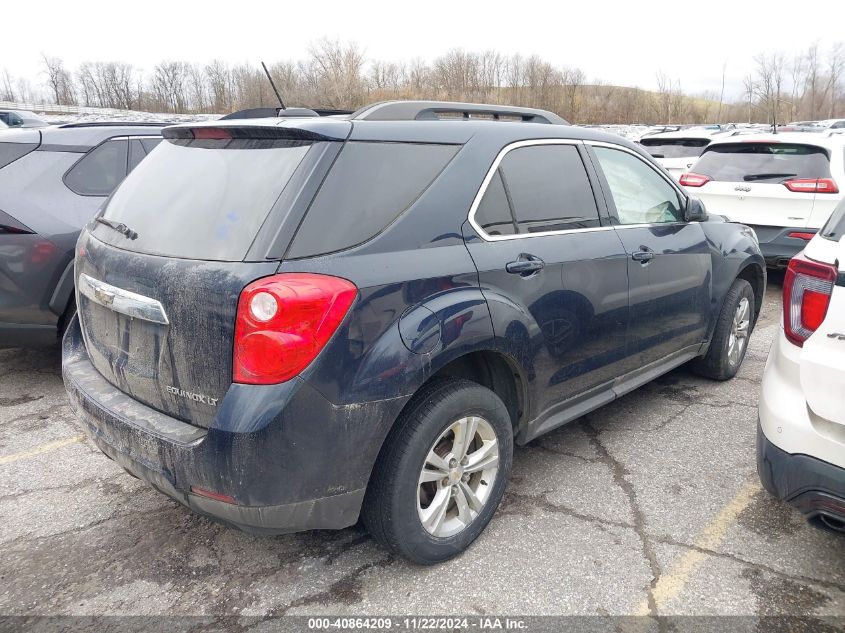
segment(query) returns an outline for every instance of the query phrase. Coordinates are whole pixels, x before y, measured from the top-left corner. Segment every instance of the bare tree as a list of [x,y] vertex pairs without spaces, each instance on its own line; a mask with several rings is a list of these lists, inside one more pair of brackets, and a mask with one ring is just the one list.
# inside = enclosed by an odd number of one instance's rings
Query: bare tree
[[48,85],[51,91],[55,103],[59,105],[69,105],[75,103],[75,99],[73,85],[71,76],[65,68],[62,60],[56,57],[52,57],[42,54],[42,61],[48,80]]
[[837,87],[843,70],[843,62],[845,62],[845,53],[842,42],[837,42],[832,48],[829,54],[828,61],[828,79],[826,92],[829,94],[829,101],[828,118],[834,118],[835,114],[836,106]]
[[1,77],[0,75],[0,100],[11,101],[16,101],[16,94],[13,85],[13,80],[11,75],[7,69],[4,69]]

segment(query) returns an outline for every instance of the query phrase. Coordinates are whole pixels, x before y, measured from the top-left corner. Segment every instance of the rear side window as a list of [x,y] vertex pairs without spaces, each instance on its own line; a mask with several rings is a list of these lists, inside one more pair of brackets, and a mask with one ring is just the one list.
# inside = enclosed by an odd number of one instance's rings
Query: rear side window
[[673,158],[696,157],[700,155],[706,146],[710,143],[709,139],[686,138],[672,139],[665,139],[646,138],[639,141],[649,154],[656,158]]
[[793,178],[830,178],[830,161],[827,152],[822,148],[817,146],[787,143],[750,142],[709,146],[692,169],[695,173],[707,176],[714,181],[741,182],[780,183]]
[[[476,212],[475,219],[490,235],[515,233],[526,234],[595,227],[600,225],[598,211],[587,173],[578,151],[574,145],[552,144],[522,147],[512,150],[505,155]],[[507,223],[509,214],[512,222],[510,228]]]
[[504,186],[500,169],[497,169],[488,185],[485,193],[476,211],[475,220],[487,234],[492,236],[501,235],[510,235],[518,232],[518,226],[510,205]]
[[0,169],[14,161],[24,156],[39,147],[37,143],[19,143],[5,142],[0,144]]
[[820,231],[821,235],[825,238],[835,241],[840,241],[845,234],[845,198],[838,204],[831,216]]
[[124,249],[158,255],[221,261],[242,261],[271,209],[311,146],[311,142],[293,141],[232,141],[178,140],[161,143],[152,156],[142,161],[126,178],[109,201],[104,213],[105,218],[125,225],[138,236],[132,240],[102,224],[95,224],[93,230],[97,238]]
[[141,139],[130,139],[129,154],[129,160],[128,171],[132,171],[144,157],[156,147],[163,139],[159,138],[145,138]]
[[127,163],[128,141],[124,140],[111,140],[101,144],[82,157],[65,175],[64,182],[74,193],[87,196],[106,196],[110,195],[127,174]]
[[288,255],[292,258],[312,256],[338,251],[363,243],[383,230],[422,194],[458,151],[459,146],[426,144],[350,142],[344,148],[322,185],[297,233]]

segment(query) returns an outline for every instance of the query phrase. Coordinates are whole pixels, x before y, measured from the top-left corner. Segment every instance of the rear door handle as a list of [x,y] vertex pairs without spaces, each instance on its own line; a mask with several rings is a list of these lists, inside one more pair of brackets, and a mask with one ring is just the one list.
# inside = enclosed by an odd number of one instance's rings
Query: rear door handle
[[533,255],[522,253],[516,261],[513,261],[506,264],[506,272],[513,274],[519,274],[523,276],[528,276],[544,268],[545,262],[541,259]]
[[631,254],[633,260],[643,263],[646,263],[652,260],[656,256],[653,250],[646,246],[641,246],[639,251],[638,250]]

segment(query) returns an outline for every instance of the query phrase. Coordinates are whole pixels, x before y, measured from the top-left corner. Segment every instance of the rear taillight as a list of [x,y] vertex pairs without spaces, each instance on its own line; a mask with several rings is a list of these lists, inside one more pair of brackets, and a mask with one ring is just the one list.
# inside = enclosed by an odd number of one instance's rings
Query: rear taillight
[[326,275],[305,273],[284,273],[260,279],[246,286],[240,295],[236,320],[233,365],[233,382],[252,384],[271,384],[283,382],[297,375],[311,363],[327,343],[345,317],[357,294],[357,287],[347,280]]
[[679,181],[682,186],[691,187],[700,187],[702,186],[711,180],[708,176],[688,172],[681,175]]
[[830,178],[820,178],[816,179],[808,178],[794,179],[783,182],[784,186],[792,192],[814,193],[838,193],[839,189],[835,181]]
[[807,241],[811,240],[815,236],[815,232],[797,231],[789,232],[787,236],[790,238],[801,239]]
[[834,266],[812,260],[801,253],[792,258],[786,272],[783,289],[784,331],[788,340],[800,347],[823,322],[829,305],[837,272]]

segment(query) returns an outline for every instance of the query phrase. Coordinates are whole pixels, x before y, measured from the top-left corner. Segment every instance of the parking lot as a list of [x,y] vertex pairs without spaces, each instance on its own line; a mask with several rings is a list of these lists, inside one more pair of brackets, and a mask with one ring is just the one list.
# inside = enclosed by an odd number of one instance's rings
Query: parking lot
[[396,614],[538,614],[622,615],[626,614],[835,615],[845,614],[845,539],[809,527],[797,513],[770,498],[758,485],[754,457],[758,388],[769,345],[778,327],[780,286],[774,281],[739,377],[723,384],[704,380],[682,368],[617,401],[516,451],[512,477],[504,502],[490,526],[467,553],[443,565],[423,569],[393,557],[375,545],[361,528],[273,537],[252,537],[199,517],[126,474],[85,440],[65,400],[58,350],[0,352],[0,613],[27,615],[167,614],[171,615]]

